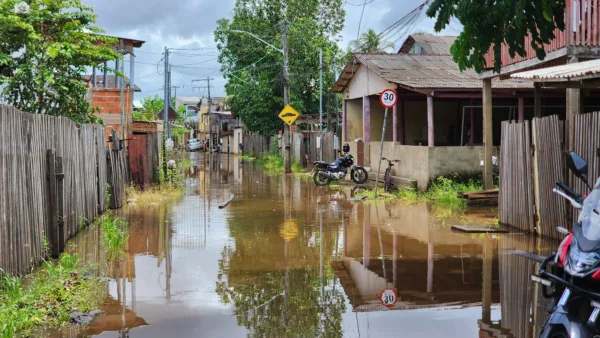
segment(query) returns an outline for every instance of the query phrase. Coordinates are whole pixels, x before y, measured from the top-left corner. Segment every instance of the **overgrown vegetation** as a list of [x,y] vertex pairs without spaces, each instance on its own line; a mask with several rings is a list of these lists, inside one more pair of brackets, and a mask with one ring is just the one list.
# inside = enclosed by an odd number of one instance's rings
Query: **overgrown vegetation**
[[256,156],[253,154],[249,153],[245,153],[239,156],[239,158],[243,160],[256,160]]
[[102,232],[104,249],[107,250],[108,258],[113,259],[120,257],[125,251],[126,244],[129,237],[129,223],[123,218],[116,216],[111,212],[107,212],[95,221],[93,225],[101,227]]
[[[459,192],[469,192],[482,190],[482,184],[477,180],[462,180],[457,177],[448,178],[446,177],[438,177],[430,186],[427,192],[420,192],[414,189],[401,189],[392,193],[384,193],[382,187],[379,193],[379,199],[388,200],[394,200],[398,199],[408,203],[417,203],[430,202],[439,207],[445,207],[449,209],[461,209],[466,207],[466,201],[457,197]],[[375,193],[371,190],[366,190],[358,194],[358,197],[362,198],[366,197],[369,200],[375,200]]]
[[[285,170],[284,161],[283,157],[273,153],[269,153],[260,158],[255,161],[261,167],[262,167],[265,172],[269,174],[274,174],[283,173]],[[292,160],[292,172],[297,173],[302,171],[302,168],[300,164]]]
[[78,254],[70,255],[65,253],[56,261],[46,261],[38,271],[24,279],[14,276],[10,276],[0,269],[0,332],[4,338],[16,336],[29,337],[44,328],[56,328],[70,321],[69,311],[77,311],[85,313],[98,308],[101,297],[102,280],[92,276],[93,266],[80,266]]

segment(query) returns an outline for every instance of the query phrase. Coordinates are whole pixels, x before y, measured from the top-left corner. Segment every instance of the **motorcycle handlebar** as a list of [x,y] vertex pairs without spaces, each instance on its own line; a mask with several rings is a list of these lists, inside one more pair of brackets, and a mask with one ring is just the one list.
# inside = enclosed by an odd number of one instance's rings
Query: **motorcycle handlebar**
[[572,190],[570,187],[560,180],[559,179],[556,183],[557,186],[562,190],[569,196],[575,200],[577,202],[581,204],[584,202],[584,197]]

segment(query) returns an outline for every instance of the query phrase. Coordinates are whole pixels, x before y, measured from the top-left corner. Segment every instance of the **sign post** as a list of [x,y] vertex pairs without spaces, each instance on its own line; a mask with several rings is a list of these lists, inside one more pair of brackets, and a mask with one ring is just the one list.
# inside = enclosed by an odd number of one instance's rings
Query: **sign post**
[[291,126],[297,119],[300,115],[301,114],[294,109],[294,108],[287,104],[278,116],[281,120],[289,126]]
[[380,299],[382,304],[383,305],[389,309],[393,308],[397,301],[397,294],[395,290],[393,289],[386,289],[382,291],[380,295]]
[[393,108],[396,104],[398,99],[396,92],[390,89],[387,89],[381,93],[380,98],[380,103],[385,107],[385,111],[382,130],[382,137],[380,147],[380,153],[379,166],[376,178],[375,193],[375,197],[379,196],[378,195],[378,191],[379,177],[381,169],[381,165],[383,154],[383,146],[385,138],[388,110],[389,108]]

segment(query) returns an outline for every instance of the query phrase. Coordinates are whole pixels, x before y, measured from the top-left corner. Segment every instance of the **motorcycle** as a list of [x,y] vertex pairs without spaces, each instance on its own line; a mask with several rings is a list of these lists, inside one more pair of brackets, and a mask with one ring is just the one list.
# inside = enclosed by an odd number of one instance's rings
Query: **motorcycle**
[[317,161],[313,162],[313,180],[316,186],[322,186],[329,185],[331,181],[344,179],[348,173],[348,169],[350,169],[351,180],[357,184],[365,184],[368,180],[368,172],[361,166],[355,166],[353,156],[349,153],[350,149],[348,144],[343,145],[343,155],[334,162],[333,163],[329,163],[322,161]]
[[600,315],[600,287],[600,178],[597,182],[596,186],[592,189],[587,180],[588,165],[577,153],[570,153],[567,157],[567,163],[570,170],[579,178],[583,180],[591,191],[590,195],[585,197],[577,193],[562,182],[558,181],[554,192],[568,200],[574,208],[582,210],[578,221],[570,232],[566,229],[559,227],[558,231],[568,236],[561,242],[557,252],[552,254],[541,262],[538,275],[532,275],[531,279],[535,282],[541,284],[544,297],[553,299],[552,310],[540,333],[539,338],[590,338],[600,336],[600,327],[597,323]]

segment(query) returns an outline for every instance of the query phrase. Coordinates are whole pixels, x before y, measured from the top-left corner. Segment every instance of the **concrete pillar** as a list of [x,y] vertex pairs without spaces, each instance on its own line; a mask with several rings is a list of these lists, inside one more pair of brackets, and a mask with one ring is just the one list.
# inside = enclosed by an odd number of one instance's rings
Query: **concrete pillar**
[[435,123],[434,118],[434,109],[433,98],[430,94],[427,97],[427,104],[428,136],[428,146],[430,147],[434,147],[435,145],[434,127]]
[[522,122],[524,121],[525,109],[525,100],[523,96],[519,96],[518,99],[518,122]]
[[542,116],[542,106],[541,108],[542,102],[542,98],[541,87],[539,83],[535,83],[534,86],[535,86],[534,99],[534,117],[539,118],[543,117]]
[[366,143],[370,142],[371,125],[370,112],[370,97],[368,96],[363,96],[363,141]]
[[490,323],[491,321],[492,289],[493,259],[493,243],[492,238],[486,237],[484,241],[483,248],[483,268],[482,303],[482,321],[486,323]]
[[397,261],[398,257],[397,250],[398,252],[397,245],[397,233],[393,232],[393,254],[392,258],[393,270],[393,285],[396,289],[398,287],[397,282]]
[[97,69],[94,65],[92,75],[92,87],[95,88],[97,87]]
[[133,103],[135,94],[135,56],[132,54],[130,54],[130,76],[129,80],[130,88],[130,112],[133,112],[133,107],[134,107]]
[[[574,119],[576,115],[583,113],[581,101],[581,89],[577,88],[570,89],[566,89],[566,117],[568,128],[568,149],[573,151],[574,145]],[[579,62],[577,58],[573,57],[567,62],[570,64]]]
[[367,269],[370,265],[370,251],[371,239],[370,232],[371,234],[370,213],[370,207],[363,204],[364,210],[363,233],[363,266]]
[[121,77],[117,76],[116,71],[120,71],[120,59],[117,58],[115,61],[115,69],[114,76],[115,84],[115,88],[120,88],[120,78]]
[[490,77],[489,79],[483,79],[483,124],[484,164],[483,181],[484,189],[488,190],[493,188],[492,167],[493,136],[492,111],[492,81]]
[[397,105],[398,105],[399,115],[398,117],[399,121],[399,130],[400,134],[399,137],[399,141],[402,145],[406,145],[406,139],[405,118],[405,112],[404,101],[399,101]]
[[392,112],[392,116],[393,124],[392,122],[393,128],[393,142],[398,142],[398,122],[397,118],[398,102],[393,108]]
[[108,65],[106,61],[104,62],[103,77],[103,88],[107,88],[107,67]]
[[347,137],[347,100],[344,99],[343,101],[342,120],[342,142],[348,142]]
[[428,243],[428,249],[427,270],[427,293],[432,293],[433,291],[433,282],[434,260],[434,244],[432,243]]
[[[475,109],[476,108],[472,107],[470,109],[470,128],[469,145],[474,147],[475,143]],[[471,106],[473,106],[473,102],[471,102]]]

